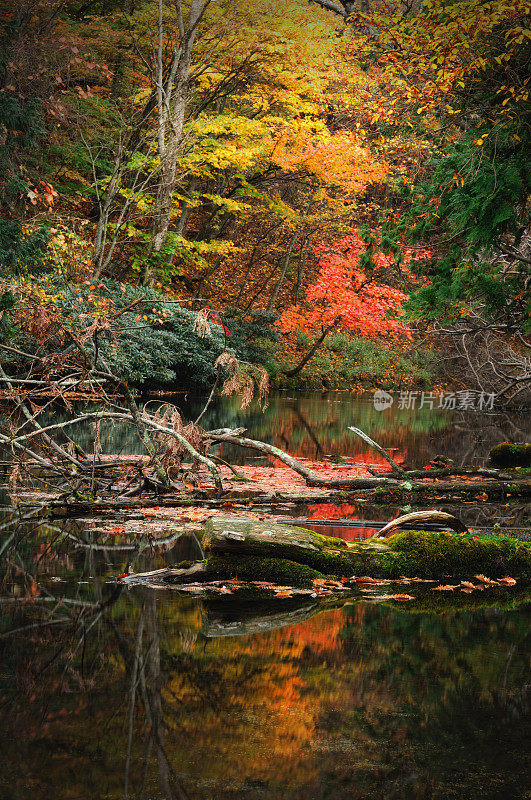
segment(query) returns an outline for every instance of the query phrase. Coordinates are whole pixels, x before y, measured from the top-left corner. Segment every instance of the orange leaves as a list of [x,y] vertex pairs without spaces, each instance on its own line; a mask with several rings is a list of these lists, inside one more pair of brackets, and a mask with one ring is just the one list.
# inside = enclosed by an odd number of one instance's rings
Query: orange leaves
[[314,587],[318,588],[333,589],[345,589],[343,582],[337,580],[331,579],[314,579],[313,582]]
[[406,594],[391,594],[386,596],[386,599],[390,599],[401,602],[413,600],[414,598],[413,596]]
[[476,590],[482,591],[486,589],[501,586],[510,587],[516,585],[516,581],[513,577],[508,576],[495,580],[489,578],[483,574],[479,574],[474,576],[479,583],[475,584],[471,581],[463,580],[458,585],[440,585],[432,588],[432,591],[452,591],[458,588],[463,592],[469,594]]
[[357,194],[364,190],[369,183],[378,183],[384,179],[388,170],[387,164],[375,162],[369,149],[363,145],[361,139],[355,132],[344,130],[331,133],[325,128],[319,131],[319,136],[313,135],[304,127],[294,135],[281,137],[276,143],[272,161],[287,171],[304,169],[321,179],[324,184],[331,184],[353,194]]
[[[497,580],[493,580],[481,574],[474,577],[478,580],[480,584],[485,587],[496,586],[500,585],[501,581]],[[504,585],[513,585],[517,582],[514,579],[507,577],[501,580],[505,581]],[[512,580],[515,583],[511,583]]]
[[436,587],[432,587],[432,591],[452,591],[457,588],[458,588],[459,584],[455,585],[440,585]]
[[113,536],[118,536],[123,535],[127,532],[124,527],[116,525],[102,529],[102,532],[109,534]]

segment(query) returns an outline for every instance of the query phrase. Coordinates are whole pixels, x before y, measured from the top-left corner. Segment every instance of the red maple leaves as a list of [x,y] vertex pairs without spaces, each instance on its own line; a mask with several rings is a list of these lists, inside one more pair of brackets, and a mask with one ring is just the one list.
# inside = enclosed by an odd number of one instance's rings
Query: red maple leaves
[[[296,330],[312,332],[332,326],[373,338],[382,335],[396,338],[399,334],[410,339],[412,335],[403,320],[403,306],[406,296],[403,292],[384,283],[378,283],[375,278],[367,275],[359,266],[358,260],[367,247],[357,232],[326,246],[315,247],[315,251],[319,258],[319,273],[315,282],[308,287],[303,303],[290,306],[283,313],[280,324],[283,333],[290,333]],[[384,255],[380,250],[373,257],[378,275],[390,273],[394,263],[393,257]]]

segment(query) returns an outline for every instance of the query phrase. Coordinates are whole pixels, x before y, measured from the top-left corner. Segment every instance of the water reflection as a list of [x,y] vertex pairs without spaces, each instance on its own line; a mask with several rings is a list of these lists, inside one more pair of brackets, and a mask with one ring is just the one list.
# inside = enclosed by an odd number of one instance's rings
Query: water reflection
[[[349,425],[356,425],[412,467],[421,467],[438,454],[451,458],[459,465],[465,464],[484,465],[491,447],[503,441],[520,442],[529,437],[529,416],[524,414],[495,414],[423,409],[398,409],[396,405],[383,411],[375,410],[371,394],[362,397],[339,392],[319,393],[315,392],[299,393],[294,396],[276,392],[270,399],[268,407],[263,411],[255,401],[245,412],[241,411],[239,398],[218,398],[200,422],[205,429],[245,427],[250,437],[261,439],[288,451],[296,456],[319,460],[332,455],[353,457],[361,463],[380,463],[381,459],[347,429]],[[107,424],[102,423],[100,435],[103,452],[126,455],[144,452],[131,425],[114,422]],[[195,419],[204,404],[204,398],[179,395],[171,398],[187,419]],[[94,429],[91,422],[68,432],[85,451],[91,452],[94,442]],[[256,459],[255,453],[224,445],[219,450],[223,457],[235,463]],[[61,422],[69,417],[69,412],[56,406],[42,421]],[[151,407],[162,399],[150,400]]]
[[[316,614],[316,608],[281,605],[260,609],[182,598],[169,591],[124,590],[108,577],[124,563],[124,553],[83,548],[74,555],[67,539],[57,550],[46,547],[57,531],[42,525],[9,552],[2,587],[0,701],[3,752],[0,797],[13,800],[37,796],[58,798],[143,798],[153,800],[316,800],[352,798],[516,798],[524,796],[529,673],[526,610],[483,609],[420,614],[357,601]],[[32,520],[19,521],[18,533],[32,525]]]

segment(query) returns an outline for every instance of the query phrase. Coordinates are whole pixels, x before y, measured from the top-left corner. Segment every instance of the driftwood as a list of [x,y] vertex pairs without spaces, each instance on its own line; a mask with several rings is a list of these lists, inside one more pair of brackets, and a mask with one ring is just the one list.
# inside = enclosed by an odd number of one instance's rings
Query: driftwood
[[388,534],[407,523],[413,522],[418,523],[435,522],[444,523],[453,530],[459,532],[467,532],[468,528],[457,518],[454,515],[436,510],[426,510],[428,511],[413,512],[399,517],[393,520],[380,529],[372,538],[374,539]]

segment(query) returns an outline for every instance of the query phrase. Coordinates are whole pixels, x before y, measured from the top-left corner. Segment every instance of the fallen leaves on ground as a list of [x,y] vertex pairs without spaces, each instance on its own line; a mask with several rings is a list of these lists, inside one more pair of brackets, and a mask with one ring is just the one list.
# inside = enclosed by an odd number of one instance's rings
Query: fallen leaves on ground
[[100,529],[101,532],[114,536],[125,535],[126,531],[125,527],[116,525]]

